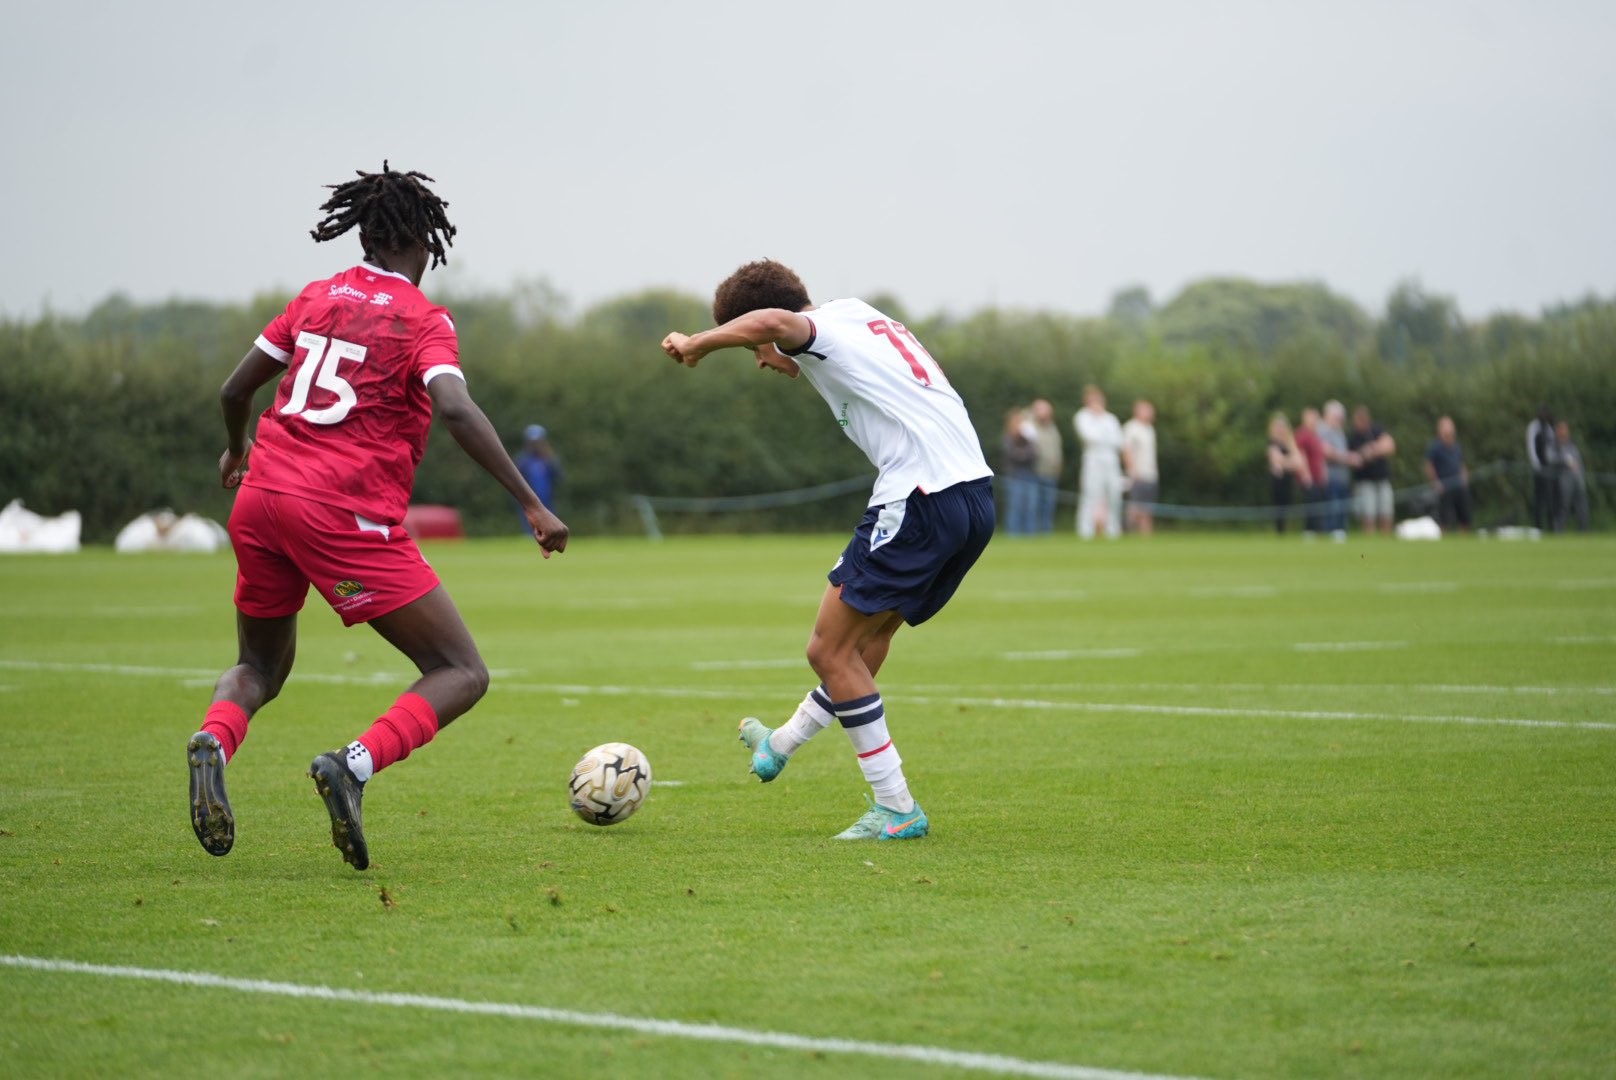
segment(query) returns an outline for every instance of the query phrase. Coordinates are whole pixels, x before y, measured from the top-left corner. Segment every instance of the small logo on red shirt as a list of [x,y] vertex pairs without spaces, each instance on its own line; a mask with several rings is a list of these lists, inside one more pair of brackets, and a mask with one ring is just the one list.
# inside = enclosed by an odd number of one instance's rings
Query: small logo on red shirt
[[376,306],[386,306],[390,304],[393,298],[391,294],[384,292],[378,292],[371,298],[370,303]]
[[343,298],[364,301],[370,298],[369,294],[346,283],[330,286],[328,297],[333,298]]

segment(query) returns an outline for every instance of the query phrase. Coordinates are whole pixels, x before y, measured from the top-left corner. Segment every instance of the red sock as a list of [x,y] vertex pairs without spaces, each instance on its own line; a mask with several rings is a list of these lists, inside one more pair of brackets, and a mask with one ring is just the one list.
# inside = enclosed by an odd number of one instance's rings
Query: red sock
[[234,757],[237,749],[246,736],[250,717],[241,706],[229,701],[217,701],[209,706],[201,731],[214,735],[219,740],[226,760]]
[[404,759],[414,750],[431,741],[438,729],[438,720],[434,709],[423,697],[412,692],[404,692],[384,715],[357,739],[370,751],[375,771],[379,771],[396,762]]

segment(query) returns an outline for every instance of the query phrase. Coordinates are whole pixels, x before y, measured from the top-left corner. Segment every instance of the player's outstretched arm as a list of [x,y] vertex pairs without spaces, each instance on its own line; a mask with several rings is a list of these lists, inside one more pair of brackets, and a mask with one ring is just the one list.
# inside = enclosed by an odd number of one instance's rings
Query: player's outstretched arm
[[569,532],[568,527],[543,505],[514,464],[482,410],[474,403],[463,379],[445,375],[432,380],[428,385],[435,413],[465,452],[513,495],[522,507],[531,529],[546,558],[566,549]]
[[258,389],[286,370],[284,365],[255,345],[247,353],[222,386],[220,393],[220,402],[227,433],[227,448],[219,462],[221,485],[226,488],[233,488],[239,485],[245,473],[252,441],[246,437],[246,426],[251,416],[253,397]]
[[813,326],[809,319],[800,313],[779,309],[760,309],[740,316],[719,327],[688,336],[677,332],[668,334],[662,344],[663,350],[673,359],[688,367],[695,367],[704,356],[720,349],[735,347],[754,349],[770,345],[789,350],[804,346],[813,336]]

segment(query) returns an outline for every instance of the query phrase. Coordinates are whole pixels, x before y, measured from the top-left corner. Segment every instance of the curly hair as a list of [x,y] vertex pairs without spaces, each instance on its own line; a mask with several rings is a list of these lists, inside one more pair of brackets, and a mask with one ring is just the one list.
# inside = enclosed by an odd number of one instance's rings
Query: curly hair
[[310,233],[317,242],[335,239],[357,225],[368,254],[372,248],[388,251],[401,251],[420,244],[432,255],[431,267],[447,262],[446,246],[451,246],[457,230],[446,218],[447,203],[425,186],[434,179],[418,171],[396,172],[385,159],[381,173],[357,172],[358,179],[326,186],[335,193],[319,208],[328,214]]
[[812,305],[805,286],[795,272],[777,261],[765,259],[748,263],[740,267],[716,288],[713,304],[713,316],[717,325],[722,325],[735,318],[755,310],[777,308],[796,313]]

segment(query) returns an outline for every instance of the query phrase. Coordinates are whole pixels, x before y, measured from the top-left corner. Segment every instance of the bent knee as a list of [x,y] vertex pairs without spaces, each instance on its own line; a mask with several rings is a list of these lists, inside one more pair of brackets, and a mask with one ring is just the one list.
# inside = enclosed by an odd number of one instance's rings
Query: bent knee
[[816,636],[809,641],[805,653],[806,658],[811,668],[817,673],[823,675],[828,671],[835,671],[848,662],[855,651],[850,647],[838,645],[826,639]]
[[479,659],[470,664],[462,666],[462,670],[467,683],[468,692],[473,702],[480,700],[487,692],[490,682],[490,674],[485,663]]
[[238,686],[242,683],[256,684],[257,695],[261,700],[260,707],[278,697],[286,679],[288,672],[285,668],[265,662],[256,657],[243,657],[234,670],[241,673],[236,679]]

